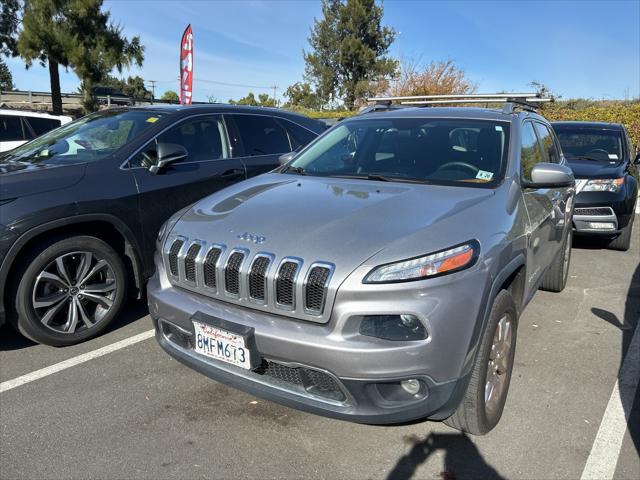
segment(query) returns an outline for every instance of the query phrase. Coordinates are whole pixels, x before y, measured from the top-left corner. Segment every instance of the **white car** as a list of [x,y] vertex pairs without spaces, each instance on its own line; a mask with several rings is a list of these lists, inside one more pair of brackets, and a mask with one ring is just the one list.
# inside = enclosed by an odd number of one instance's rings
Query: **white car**
[[68,116],[60,116],[34,112],[8,109],[0,109],[0,152],[8,151],[21,145],[32,139],[72,121],[72,118]]

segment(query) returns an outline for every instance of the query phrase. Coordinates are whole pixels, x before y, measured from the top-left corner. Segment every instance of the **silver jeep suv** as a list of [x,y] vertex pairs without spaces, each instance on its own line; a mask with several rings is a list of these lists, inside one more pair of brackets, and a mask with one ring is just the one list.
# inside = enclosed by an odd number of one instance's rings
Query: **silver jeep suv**
[[425,418],[444,420],[453,427],[475,434],[484,434],[496,425],[502,413],[513,368],[518,318],[539,287],[560,292],[566,284],[571,247],[571,220],[575,182],[549,123],[517,98],[508,100],[503,109],[406,107],[384,103],[334,126],[279,169],[217,192],[173,216],[159,232],[156,258],[157,272],[148,285],[149,306],[159,344],[174,358],[214,379],[250,393],[306,411],[358,422],[386,424]]

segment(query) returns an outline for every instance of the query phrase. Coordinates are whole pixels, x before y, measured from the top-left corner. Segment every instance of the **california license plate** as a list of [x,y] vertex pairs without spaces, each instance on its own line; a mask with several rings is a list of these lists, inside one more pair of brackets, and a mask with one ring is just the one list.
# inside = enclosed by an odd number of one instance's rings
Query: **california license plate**
[[195,351],[208,357],[240,367],[246,369],[251,369],[251,354],[249,346],[246,343],[246,337],[240,334],[228,331],[224,329],[198,322],[194,320],[193,322],[195,334]]

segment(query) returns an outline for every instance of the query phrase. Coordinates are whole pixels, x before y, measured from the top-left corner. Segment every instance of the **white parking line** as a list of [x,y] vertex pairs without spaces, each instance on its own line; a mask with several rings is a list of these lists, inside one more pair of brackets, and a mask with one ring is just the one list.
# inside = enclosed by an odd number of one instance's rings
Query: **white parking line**
[[615,473],[617,462],[632,406],[634,402],[635,394],[640,377],[640,327],[637,325],[632,339],[630,343],[608,404],[581,477],[582,480],[592,479],[605,480],[612,479]]
[[4,392],[25,384],[64,370],[129,346],[152,337],[155,331],[152,329],[106,346],[90,352],[85,353],[58,363],[10,380],[0,383],[0,393]]

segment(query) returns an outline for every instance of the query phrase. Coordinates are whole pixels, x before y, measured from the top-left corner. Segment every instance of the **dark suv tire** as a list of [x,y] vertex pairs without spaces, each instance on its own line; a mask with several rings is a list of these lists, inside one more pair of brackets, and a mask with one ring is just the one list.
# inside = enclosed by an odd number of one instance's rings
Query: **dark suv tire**
[[561,248],[557,253],[552,263],[549,267],[542,280],[540,287],[542,290],[559,293],[563,291],[566,285],[569,271],[573,236],[573,231],[569,228]]
[[126,289],[126,270],[121,258],[115,250],[102,240],[89,236],[76,236],[53,239],[32,250],[22,262],[14,278],[20,279],[15,292],[15,314],[10,317],[12,324],[25,336],[36,342],[54,346],[65,346],[75,344],[97,336],[111,323],[124,302]]
[[513,367],[517,334],[518,316],[514,301],[510,293],[502,289],[495,298],[490,314],[488,323],[480,342],[479,350],[467,389],[461,402],[454,414],[443,422],[453,428],[476,435],[484,435],[496,426],[501,417],[507,397]]
[[633,224],[635,215],[633,213],[630,219],[626,226],[618,236],[609,242],[608,247],[611,249],[621,251],[628,251],[630,247]]

